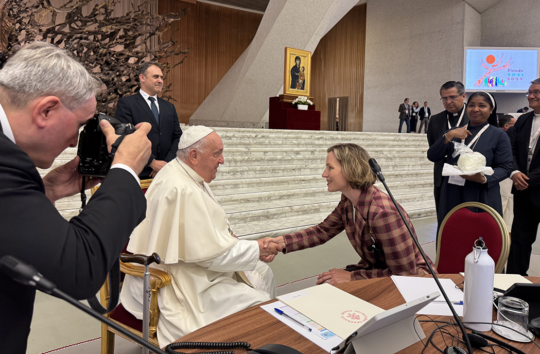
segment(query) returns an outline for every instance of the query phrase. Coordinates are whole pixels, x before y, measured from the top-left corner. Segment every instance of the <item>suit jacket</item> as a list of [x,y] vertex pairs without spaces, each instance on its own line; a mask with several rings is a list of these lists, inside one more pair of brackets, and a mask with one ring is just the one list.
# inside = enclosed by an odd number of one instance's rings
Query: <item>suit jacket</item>
[[[56,284],[59,289],[80,300],[90,298],[100,289],[112,264],[126,244],[132,231],[145,217],[146,201],[138,184],[130,173],[121,169],[111,170],[82,213],[67,222],[46,196],[43,182],[34,164],[27,154],[0,132],[0,219],[1,228],[0,237],[0,257],[11,255],[34,266],[42,274]],[[0,344],[2,353],[25,353],[34,305],[35,289],[16,282],[0,272]]]
[[[358,269],[352,272],[352,280],[370,278],[387,277],[393,275],[423,275],[428,273],[429,269],[417,248],[390,197],[375,186],[362,191],[357,204],[353,207],[352,202],[342,194],[341,201],[332,213],[320,224],[298,232],[284,236],[286,247],[284,253],[300,250],[317,246],[325,243],[345,230],[348,237],[353,247],[360,257],[360,262],[353,267]],[[372,237],[380,251],[379,261],[375,256],[375,252],[370,249],[373,244]],[[400,207],[413,233],[414,228],[406,212]],[[378,262],[381,267],[376,267]]]
[[[424,106],[423,106],[420,108],[419,115],[418,119],[423,120],[425,117],[425,110],[426,110]],[[427,118],[429,119],[431,116],[431,111],[429,107],[425,107],[427,108],[428,116]]]
[[410,112],[411,108],[410,104],[408,107],[404,104],[406,103],[401,103],[398,110],[399,114],[400,112],[399,119],[404,119],[408,117],[410,117]]
[[536,207],[540,207],[540,143],[537,143],[529,169],[529,173],[527,173],[527,156],[528,152],[533,119],[534,119],[534,110],[519,117],[513,128],[513,132],[514,136],[511,140],[513,153],[513,171],[517,170],[526,174],[529,179],[528,183],[529,187],[523,191],[518,191],[513,185],[512,193],[517,194],[522,193],[528,195],[532,202]]
[[[430,147],[448,131],[448,125],[447,112],[446,110],[432,116],[429,122],[428,127],[427,137],[428,141]],[[442,172],[444,164],[444,159],[434,163],[434,183],[435,187],[440,187],[442,182]],[[468,125],[469,119],[465,110],[460,126]],[[463,109],[467,110],[466,109],[465,105]]]
[[148,139],[152,142],[152,154],[147,165],[140,175],[141,178],[148,178],[152,170],[149,166],[151,162],[155,159],[169,162],[176,157],[180,137],[182,134],[176,110],[173,104],[163,99],[158,97],[159,111],[159,125],[156,120],[148,104],[140,93],[122,98],[118,101],[116,113],[116,118],[125,123],[129,123],[136,125],[143,122],[147,122],[151,124],[152,128],[148,135]]

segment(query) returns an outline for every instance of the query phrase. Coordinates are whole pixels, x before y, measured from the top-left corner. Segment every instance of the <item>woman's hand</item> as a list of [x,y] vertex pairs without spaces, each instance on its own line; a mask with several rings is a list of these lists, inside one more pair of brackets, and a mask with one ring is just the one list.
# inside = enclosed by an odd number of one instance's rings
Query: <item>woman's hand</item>
[[319,276],[316,284],[318,285],[326,282],[332,285],[335,285],[341,283],[348,282],[352,281],[352,273],[341,269],[334,268],[327,272],[323,273]]
[[472,175],[468,176],[468,175],[459,176],[469,181],[476,182],[482,184],[486,181],[486,179],[483,174],[479,173]]
[[462,126],[464,127],[454,129],[447,132],[446,135],[446,139],[445,143],[447,143],[453,140],[455,138],[464,139],[468,138],[466,137],[473,134],[472,133],[466,129],[466,126]]

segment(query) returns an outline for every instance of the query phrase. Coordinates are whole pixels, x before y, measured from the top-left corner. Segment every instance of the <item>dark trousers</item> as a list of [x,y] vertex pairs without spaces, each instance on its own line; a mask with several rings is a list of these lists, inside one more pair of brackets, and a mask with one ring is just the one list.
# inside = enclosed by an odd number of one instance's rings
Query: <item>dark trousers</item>
[[400,119],[400,123],[398,133],[401,133],[402,129],[402,126],[405,121],[407,128],[407,133],[410,133],[410,122],[409,117],[407,117],[403,119]]
[[512,274],[518,274],[526,276],[529,268],[532,249],[532,245],[535,241],[540,220],[540,208],[534,206],[527,192],[523,193],[514,194],[514,218],[511,233],[511,246],[508,260],[507,273]]
[[422,127],[423,125],[424,127],[424,133],[427,133],[427,127],[429,122],[429,118],[424,118],[420,119],[420,124],[418,129],[418,133],[421,133]]

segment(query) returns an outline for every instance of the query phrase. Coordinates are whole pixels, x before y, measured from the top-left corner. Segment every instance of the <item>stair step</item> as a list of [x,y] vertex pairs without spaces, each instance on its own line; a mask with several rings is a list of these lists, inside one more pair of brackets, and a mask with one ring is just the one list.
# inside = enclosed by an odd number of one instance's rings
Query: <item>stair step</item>
[[[320,211],[320,209],[315,209],[318,211],[311,214],[307,214],[284,218],[272,219],[260,221],[255,221],[245,224],[236,225],[232,224],[232,228],[236,235],[243,239],[256,239],[264,237],[275,237],[290,233],[299,231],[317,224],[321,222],[329,215],[332,210],[328,211]],[[407,203],[401,205],[407,212],[411,219],[435,216],[435,210],[434,201],[430,203],[423,202]]]

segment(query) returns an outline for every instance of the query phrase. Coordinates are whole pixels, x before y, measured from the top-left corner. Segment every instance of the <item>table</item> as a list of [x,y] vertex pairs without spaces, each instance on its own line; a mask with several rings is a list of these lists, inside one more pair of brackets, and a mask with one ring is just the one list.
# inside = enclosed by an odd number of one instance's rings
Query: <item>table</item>
[[[180,341],[205,341],[220,342],[243,341],[251,343],[253,348],[257,348],[269,343],[277,343],[287,345],[305,354],[322,354],[326,353],[323,349],[317,346],[263,310],[257,305],[215,322],[183,337]],[[387,310],[405,303],[403,298],[390,278],[377,278],[338,284],[337,287],[375,305]],[[508,341],[513,346],[527,353],[540,353],[539,349],[533,343],[521,343]],[[423,348],[422,342],[417,343],[399,352],[404,354],[421,352]],[[436,328],[436,324],[421,322],[427,339],[432,332]],[[457,273],[450,275],[442,275],[438,277],[451,279],[457,284],[463,283],[463,277]],[[435,335],[433,342],[440,348],[445,348],[441,335]],[[430,316],[433,320],[448,321],[454,318],[445,316]],[[432,345],[425,349],[425,353],[438,353]],[[490,330],[487,335],[507,341]],[[540,283],[540,277],[527,277],[534,283]],[[494,353],[508,353],[504,350],[496,348]],[[245,350],[237,349],[236,354],[245,354]],[[187,353],[198,352],[195,350],[182,350]],[[536,343],[540,344],[540,340],[536,337]],[[420,320],[427,319],[423,315]],[[474,353],[482,353],[479,349]],[[274,302],[274,299],[266,303]]]

